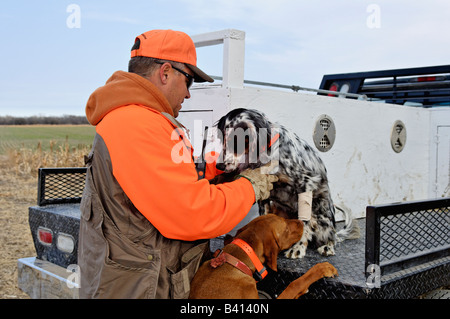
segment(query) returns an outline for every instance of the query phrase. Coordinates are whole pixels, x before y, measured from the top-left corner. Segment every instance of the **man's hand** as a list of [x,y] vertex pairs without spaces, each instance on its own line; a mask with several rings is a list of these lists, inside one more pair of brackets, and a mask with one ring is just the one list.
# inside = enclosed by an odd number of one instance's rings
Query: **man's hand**
[[278,176],[273,174],[278,170],[279,161],[272,161],[267,164],[261,167],[254,169],[248,169],[240,173],[236,178],[243,177],[249,180],[252,184],[255,193],[255,197],[256,201],[261,200],[265,200],[270,196],[270,192],[273,188],[273,183],[278,181]]

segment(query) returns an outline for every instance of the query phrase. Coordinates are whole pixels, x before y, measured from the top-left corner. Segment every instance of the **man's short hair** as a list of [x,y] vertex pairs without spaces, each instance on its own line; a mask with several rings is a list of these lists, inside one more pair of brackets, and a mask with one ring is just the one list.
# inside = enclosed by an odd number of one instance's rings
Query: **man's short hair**
[[163,63],[167,62],[176,67],[181,68],[183,67],[183,63],[173,61],[157,59],[149,57],[137,56],[131,58],[128,65],[128,72],[135,73],[144,77],[150,76],[152,73],[160,67],[161,62]]

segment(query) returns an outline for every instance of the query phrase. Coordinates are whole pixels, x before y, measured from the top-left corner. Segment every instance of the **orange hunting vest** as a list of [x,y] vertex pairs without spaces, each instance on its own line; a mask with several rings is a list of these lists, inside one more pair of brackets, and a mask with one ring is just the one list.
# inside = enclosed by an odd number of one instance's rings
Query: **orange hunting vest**
[[81,269],[80,298],[186,298],[189,294],[189,284],[207,247],[206,239],[217,237],[230,231],[245,217],[255,200],[252,185],[246,178],[219,185],[210,185],[207,179],[198,180],[190,144],[175,122],[171,120],[172,112],[165,97],[147,80],[135,74],[118,71],[100,88],[91,95],[86,108],[87,119],[95,126],[97,132],[87,165],[88,169],[85,191],[82,198],[79,246],[79,264]]

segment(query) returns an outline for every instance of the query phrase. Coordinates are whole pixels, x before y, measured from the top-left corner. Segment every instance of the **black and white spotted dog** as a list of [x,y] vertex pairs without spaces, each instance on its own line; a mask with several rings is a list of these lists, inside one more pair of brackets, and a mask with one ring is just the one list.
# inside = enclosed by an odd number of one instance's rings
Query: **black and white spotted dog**
[[257,168],[272,160],[279,160],[279,166],[276,173],[279,177],[279,181],[275,183],[269,199],[259,203],[260,212],[264,206],[265,213],[270,212],[275,213],[287,218],[298,218],[298,194],[311,191],[313,195],[311,219],[305,223],[303,238],[285,253],[286,257],[293,258],[301,258],[305,256],[307,246],[317,249],[320,254],[327,256],[335,254],[335,243],[348,238],[353,230],[353,221],[350,215],[344,213],[346,221],[343,229],[337,234],[335,227],[335,209],[330,193],[326,169],[324,164],[316,151],[294,133],[287,130],[284,126],[270,122],[261,111],[238,108],[231,111],[219,120],[216,125],[219,138],[222,140],[222,153],[217,165],[218,169],[225,171],[224,176],[233,176],[248,168]]

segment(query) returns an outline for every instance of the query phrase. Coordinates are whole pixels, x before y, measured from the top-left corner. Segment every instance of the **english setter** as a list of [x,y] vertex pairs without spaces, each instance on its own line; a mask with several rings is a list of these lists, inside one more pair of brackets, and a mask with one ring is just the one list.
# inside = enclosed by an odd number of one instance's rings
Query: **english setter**
[[301,240],[284,253],[287,258],[301,258],[305,256],[307,246],[317,249],[320,254],[326,256],[335,255],[335,242],[349,238],[354,229],[353,218],[343,209],[346,222],[342,230],[337,233],[335,227],[335,209],[330,193],[328,182],[326,167],[316,151],[303,140],[280,124],[272,123],[261,111],[239,108],[231,111],[220,119],[216,125],[218,136],[222,143],[222,153],[217,164],[217,168],[225,172],[218,180],[235,176],[247,168],[257,168],[272,160],[278,160],[279,165],[276,173],[279,177],[279,181],[275,183],[269,199],[259,203],[261,213],[272,212],[287,218],[298,218],[298,194],[312,191],[312,205],[310,221],[304,221],[305,227]]

